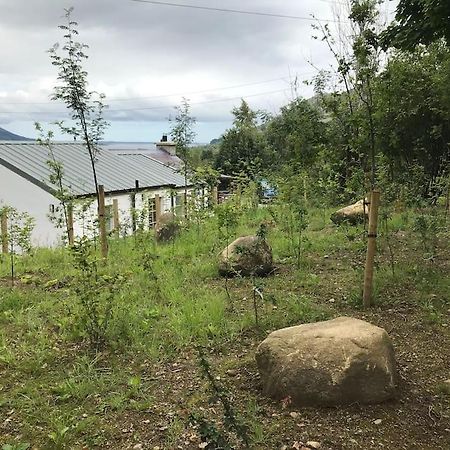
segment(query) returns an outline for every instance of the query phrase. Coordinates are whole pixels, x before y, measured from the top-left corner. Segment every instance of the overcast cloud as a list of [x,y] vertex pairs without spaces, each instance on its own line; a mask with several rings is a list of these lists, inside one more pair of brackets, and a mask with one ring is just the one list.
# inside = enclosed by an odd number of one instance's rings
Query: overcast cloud
[[[33,122],[37,120],[46,123],[66,117],[64,105],[48,101],[56,79],[56,68],[52,66],[46,50],[63,37],[57,26],[63,22],[64,9],[74,5],[73,19],[79,22],[80,41],[89,45],[87,66],[91,88],[105,93],[108,106],[107,118],[112,123],[105,136],[106,140],[139,141],[154,141],[170,129],[166,118],[174,115],[174,106],[179,104],[183,95],[191,101],[193,114],[197,119],[198,142],[205,142],[220,135],[231,123],[230,109],[238,104],[242,96],[254,107],[275,113],[292,98],[291,81],[297,77],[300,81],[311,78],[315,73],[309,61],[317,67],[326,68],[332,60],[324,44],[311,38],[311,21],[234,14],[140,3],[129,0],[0,0],[0,127],[35,138]],[[333,9],[337,5],[331,0],[174,0],[175,3],[309,17],[313,14],[319,18],[333,18]],[[297,92],[306,98],[312,94],[310,87],[300,83]],[[391,12],[394,8],[391,1],[388,7]]]

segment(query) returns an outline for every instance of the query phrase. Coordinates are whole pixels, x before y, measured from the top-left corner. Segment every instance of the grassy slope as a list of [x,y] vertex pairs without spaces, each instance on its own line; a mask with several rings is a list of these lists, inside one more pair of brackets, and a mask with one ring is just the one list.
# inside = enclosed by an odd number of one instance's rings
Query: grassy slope
[[[87,347],[79,303],[72,290],[76,274],[70,256],[62,250],[41,250],[18,261],[17,266],[21,279],[13,289],[8,286],[8,262],[3,260],[0,293],[0,444],[29,442],[38,448],[131,448],[140,442],[147,448],[197,448],[200,441],[187,419],[189,413],[200,411],[220,423],[220,407],[208,404],[208,388],[200,378],[194,346],[207,346],[213,367],[230,390],[232,402],[250,424],[254,448],[277,448],[313,438],[322,442],[324,448],[377,448],[379,441],[387,448],[405,448],[419,441],[419,448],[449,448],[450,439],[443,423],[449,419],[449,396],[442,381],[449,377],[443,356],[450,350],[448,311],[450,306],[448,227],[441,226],[438,235],[436,256],[431,259],[428,239],[433,233],[423,236],[412,231],[415,212],[395,216],[389,222],[389,232],[381,235],[376,277],[376,306],[368,313],[359,310],[365,247],[362,228],[337,228],[328,223],[329,211],[312,211],[300,269],[295,268],[288,238],[274,223],[270,226],[268,239],[274,249],[277,271],[273,276],[256,281],[264,293],[265,302],[258,305],[259,325],[255,325],[251,280],[238,278],[229,281],[230,302],[216,268],[217,255],[225,243],[219,236],[214,220],[185,232],[174,244],[155,246],[150,236],[137,243],[132,239],[112,242],[108,265],[100,269],[109,275],[122,274],[127,282],[115,297],[114,319],[109,328],[110,347],[102,352],[94,353]],[[354,315],[384,326],[394,339],[402,375],[401,398],[397,403],[367,409],[355,407],[340,410],[292,411],[261,397],[253,358],[255,346],[270,331],[284,326],[334,317],[343,314]],[[271,220],[265,210],[247,212],[236,234],[254,233],[262,220]],[[382,415],[386,425],[374,430],[372,413]],[[387,236],[396,262],[392,274]],[[149,260],[154,276],[142,263]]]

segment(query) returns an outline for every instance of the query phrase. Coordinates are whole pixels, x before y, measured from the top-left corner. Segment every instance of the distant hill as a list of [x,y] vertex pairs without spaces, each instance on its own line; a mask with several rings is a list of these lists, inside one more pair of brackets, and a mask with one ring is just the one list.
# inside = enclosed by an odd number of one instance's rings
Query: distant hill
[[0,141],[31,141],[34,139],[31,139],[12,133],[0,127]]

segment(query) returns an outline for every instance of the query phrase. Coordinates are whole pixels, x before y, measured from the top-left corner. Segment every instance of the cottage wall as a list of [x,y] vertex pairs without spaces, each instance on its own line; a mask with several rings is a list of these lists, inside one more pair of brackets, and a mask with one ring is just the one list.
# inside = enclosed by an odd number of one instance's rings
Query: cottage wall
[[59,203],[57,199],[46,191],[5,167],[0,164],[0,206],[10,206],[15,208],[20,212],[26,212],[35,219],[35,227],[32,233],[32,244],[35,246],[54,246],[61,242],[62,230],[56,228],[49,219],[51,205],[56,205]]
[[[97,206],[95,197],[91,197],[86,199],[80,199],[75,202],[74,211],[74,233],[75,237],[80,237],[84,235],[91,237],[97,234],[98,230],[96,225],[97,211]],[[105,193],[105,205],[107,210],[111,211],[111,215],[107,219],[107,229],[112,231],[113,227],[112,213],[114,200],[118,201],[120,231],[121,235],[129,235],[132,231],[132,194],[131,193],[115,194],[111,194]],[[174,193],[180,195],[184,193],[184,188],[179,188],[175,190],[164,189],[150,189],[139,191],[135,196],[135,209],[137,214],[144,210],[148,210],[148,200],[158,195],[161,197],[161,214],[172,210],[172,196]],[[145,211],[146,217],[145,224],[147,229],[147,223],[148,211]]]
[[[1,182],[0,197],[0,206],[11,206],[22,212],[27,212],[35,221],[35,227],[32,233],[32,245],[40,247],[50,247],[60,245],[65,237],[65,230],[56,227],[50,219],[52,209],[58,215],[61,210],[59,200],[41,188],[0,164],[0,178]],[[97,209],[96,198],[93,196],[89,198],[75,200],[74,209],[74,237],[80,237],[84,235],[91,237],[98,234],[97,221]],[[132,202],[130,193],[114,194],[105,194],[105,204],[111,214],[108,220],[108,227],[111,231],[113,227],[112,213],[113,209],[113,200],[118,199],[119,221],[121,228],[121,235],[132,233]],[[150,189],[138,192],[135,197],[135,207],[138,212],[148,205],[148,199],[153,198],[158,194],[161,198],[161,214],[172,209],[172,195],[177,193],[180,197],[184,192],[184,188],[179,188],[175,191],[164,188],[160,189]]]

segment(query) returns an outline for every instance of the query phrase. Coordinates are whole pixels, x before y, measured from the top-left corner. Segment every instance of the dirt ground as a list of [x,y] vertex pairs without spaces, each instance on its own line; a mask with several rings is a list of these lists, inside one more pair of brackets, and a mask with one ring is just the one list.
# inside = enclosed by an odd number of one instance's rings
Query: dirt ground
[[[211,352],[209,357],[219,382],[227,387],[233,407],[244,416],[250,412],[254,420],[258,422],[259,440],[252,448],[269,449],[291,449],[312,448],[319,443],[321,449],[414,449],[427,450],[450,449],[450,394],[439,391],[439,385],[450,377],[450,334],[447,327],[436,327],[424,323],[420,314],[410,308],[401,305],[395,308],[359,313],[337,307],[340,313],[354,316],[385,328],[391,336],[395,348],[398,365],[399,381],[397,398],[385,404],[368,406],[356,405],[336,408],[299,408],[266,399],[261,395],[258,375],[253,356],[260,340],[259,336],[247,336],[241,341]],[[190,449],[204,448],[196,428],[192,426],[185,426],[192,407],[195,403],[202,413],[217,423],[221,423],[222,411],[219,403],[208,404],[206,384],[200,377],[195,355],[191,353],[183,355],[176,361],[162,367],[149,367],[146,376],[153,377],[156,385],[154,406],[147,411],[127,416],[117,427],[114,439],[105,444],[107,448]]]

